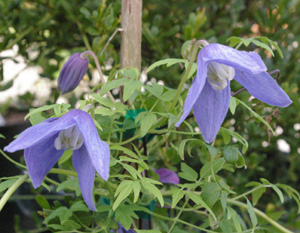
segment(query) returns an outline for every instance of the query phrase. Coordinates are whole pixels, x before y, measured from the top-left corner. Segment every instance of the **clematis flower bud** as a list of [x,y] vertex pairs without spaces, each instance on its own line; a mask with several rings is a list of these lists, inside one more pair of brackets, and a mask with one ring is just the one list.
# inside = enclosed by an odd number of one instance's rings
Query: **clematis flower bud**
[[58,89],[62,91],[62,95],[63,94],[70,92],[76,88],[86,72],[87,71],[89,62],[87,57],[83,57],[81,53],[74,53],[68,60],[64,65],[60,73],[58,80]]

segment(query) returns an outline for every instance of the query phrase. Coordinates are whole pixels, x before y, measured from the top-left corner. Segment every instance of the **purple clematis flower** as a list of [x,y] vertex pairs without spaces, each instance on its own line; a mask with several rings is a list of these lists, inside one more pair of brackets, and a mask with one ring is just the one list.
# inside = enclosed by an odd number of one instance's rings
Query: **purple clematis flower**
[[72,110],[58,118],[50,118],[39,124],[30,127],[23,132],[12,142],[4,148],[5,151],[12,152],[24,149],[25,160],[30,178],[35,189],[40,186],[45,176],[51,169],[66,150],[72,149],[73,153],[72,162],[78,174],[79,184],[82,195],[87,205],[91,210],[96,211],[92,194],[95,175],[95,170],[106,181],[109,176],[109,171],[110,151],[107,143],[101,141],[92,118],[88,113],[81,110]]
[[162,183],[168,183],[176,185],[180,184],[179,183],[179,178],[177,174],[175,172],[165,168],[162,168],[158,170],[154,168],[153,167],[153,171],[160,176],[159,181]]
[[74,53],[68,60],[64,65],[60,73],[58,80],[58,89],[62,91],[62,95],[63,94],[70,92],[76,88],[86,72],[87,72],[89,62],[87,57],[82,57],[82,53]]
[[286,107],[292,103],[289,97],[266,71],[267,69],[264,63],[258,54],[254,52],[239,51],[230,47],[218,44],[209,44],[199,51],[197,63],[197,74],[189,91],[184,106],[184,111],[179,121],[175,126],[178,127],[186,118],[193,108],[194,114],[204,139],[207,143],[211,143],[216,136],[227,113],[231,97],[230,82],[233,78],[242,85],[256,98],[268,104],[281,107]]

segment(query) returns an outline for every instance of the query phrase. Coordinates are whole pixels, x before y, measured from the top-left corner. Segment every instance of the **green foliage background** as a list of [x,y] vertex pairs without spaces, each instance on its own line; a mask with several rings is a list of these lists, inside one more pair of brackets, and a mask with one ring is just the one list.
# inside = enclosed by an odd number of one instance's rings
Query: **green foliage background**
[[[261,176],[274,183],[283,183],[291,185],[299,191],[300,159],[300,131],[296,131],[294,125],[300,122],[300,98],[299,94],[300,74],[300,1],[281,0],[267,1],[223,1],[175,0],[177,1],[143,0],[143,23],[142,66],[147,67],[155,61],[170,57],[176,57],[181,58],[181,48],[184,42],[193,38],[202,39],[223,44],[227,44],[226,40],[232,36],[242,37],[265,36],[277,42],[284,55],[282,60],[276,51],[275,57],[271,57],[270,53],[259,50],[261,55],[267,66],[269,71],[280,69],[279,83],[293,101],[292,105],[285,109],[280,109],[280,114],[272,114],[274,109],[266,108],[268,106],[256,100],[251,101],[254,110],[266,119],[270,119],[272,128],[279,126],[283,129],[283,133],[277,137],[271,137],[268,147],[262,146],[262,141],[269,141],[267,128],[250,116],[246,109],[238,106],[234,117],[229,112],[223,126],[233,126],[237,132],[248,139],[249,148],[245,157],[248,170],[239,169],[234,173],[229,172],[222,174],[230,185],[235,187],[236,191],[243,192],[244,185],[251,180],[258,181]],[[52,80],[56,79],[66,57],[76,51],[91,49],[99,55],[108,39],[115,29],[120,26],[120,1],[102,1],[88,0],[84,1],[52,0],[38,0],[34,1],[16,0],[0,0],[0,51],[6,50],[17,44],[19,48],[19,54],[25,57],[28,65],[40,65],[43,69],[41,76]],[[152,71],[149,78],[153,77],[162,81],[170,87],[176,88],[179,82],[182,68],[178,65],[168,68],[163,66]],[[119,66],[120,37],[118,34],[98,60],[103,64],[109,57],[113,59],[113,68],[104,73],[112,75]],[[295,205],[286,201],[287,208],[291,211],[285,215],[285,219],[289,224],[300,228],[300,220],[289,222],[289,218],[293,220],[297,213]],[[279,200],[275,195],[266,193],[262,208],[272,211],[276,207],[272,204]],[[291,149],[290,153],[284,153],[279,151],[276,143],[279,138],[284,140],[289,144]],[[179,162],[171,148],[165,148],[168,152],[170,166],[177,166]],[[250,96],[246,91],[237,96],[247,103]],[[30,94],[19,98],[27,98],[28,109],[34,97]],[[3,78],[2,60],[8,58],[0,57],[0,82]],[[38,51],[38,57],[30,59],[29,52]],[[53,89],[51,103],[58,97],[57,91]],[[236,82],[232,82],[232,89],[237,90],[241,88]],[[9,88],[12,83],[5,83],[0,88],[2,90]],[[249,47],[240,49],[252,50],[256,48],[253,43]],[[200,167],[201,163],[193,162],[193,167]],[[195,149],[193,156],[199,155]],[[190,123],[197,126],[191,118]],[[195,158],[186,158],[188,162]],[[49,63],[53,58],[56,62]],[[230,119],[235,119],[234,125]],[[7,111],[11,109],[1,109]]]

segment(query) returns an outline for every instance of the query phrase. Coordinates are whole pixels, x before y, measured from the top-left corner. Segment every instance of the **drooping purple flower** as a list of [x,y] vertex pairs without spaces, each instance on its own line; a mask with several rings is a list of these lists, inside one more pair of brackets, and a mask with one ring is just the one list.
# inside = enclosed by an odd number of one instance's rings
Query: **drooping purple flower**
[[82,195],[87,205],[91,210],[96,211],[92,194],[95,175],[95,170],[106,181],[109,176],[109,171],[110,151],[108,145],[100,139],[96,128],[92,118],[88,113],[78,109],[70,111],[59,118],[50,118],[37,125],[32,126],[24,131],[12,142],[4,148],[5,151],[12,152],[24,149],[25,160],[30,178],[35,189],[40,186],[45,176],[51,169],[66,150],[73,149],[73,155],[72,159],[74,167],[78,174],[79,184]]
[[87,72],[89,62],[87,57],[82,58],[81,53],[74,53],[68,60],[64,65],[60,73],[58,80],[58,89],[62,91],[62,95],[63,94],[70,92],[76,88],[86,72]]
[[231,95],[230,82],[233,78],[242,85],[256,98],[268,104],[281,107],[286,107],[292,103],[289,97],[266,71],[267,69],[260,56],[254,52],[239,51],[230,47],[218,44],[209,44],[199,51],[197,63],[197,73],[189,90],[184,106],[184,111],[179,122],[174,125],[178,127],[186,118],[193,108],[194,114],[198,124],[204,140],[208,143],[212,142],[216,136],[221,126],[228,111]]
[[159,181],[162,183],[170,183],[176,185],[180,184],[179,183],[179,178],[177,174],[175,172],[165,168],[158,169],[153,168],[153,171],[159,175]]

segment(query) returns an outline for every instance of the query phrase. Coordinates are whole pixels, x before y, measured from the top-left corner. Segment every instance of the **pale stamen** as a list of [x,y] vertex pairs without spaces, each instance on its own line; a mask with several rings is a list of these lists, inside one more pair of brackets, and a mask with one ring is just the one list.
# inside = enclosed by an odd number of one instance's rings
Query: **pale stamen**
[[83,140],[80,132],[77,126],[74,126],[67,129],[61,131],[56,139],[55,138],[54,145],[57,150],[62,150],[62,149],[66,150],[73,149],[71,150],[76,150],[80,148],[83,144]]

